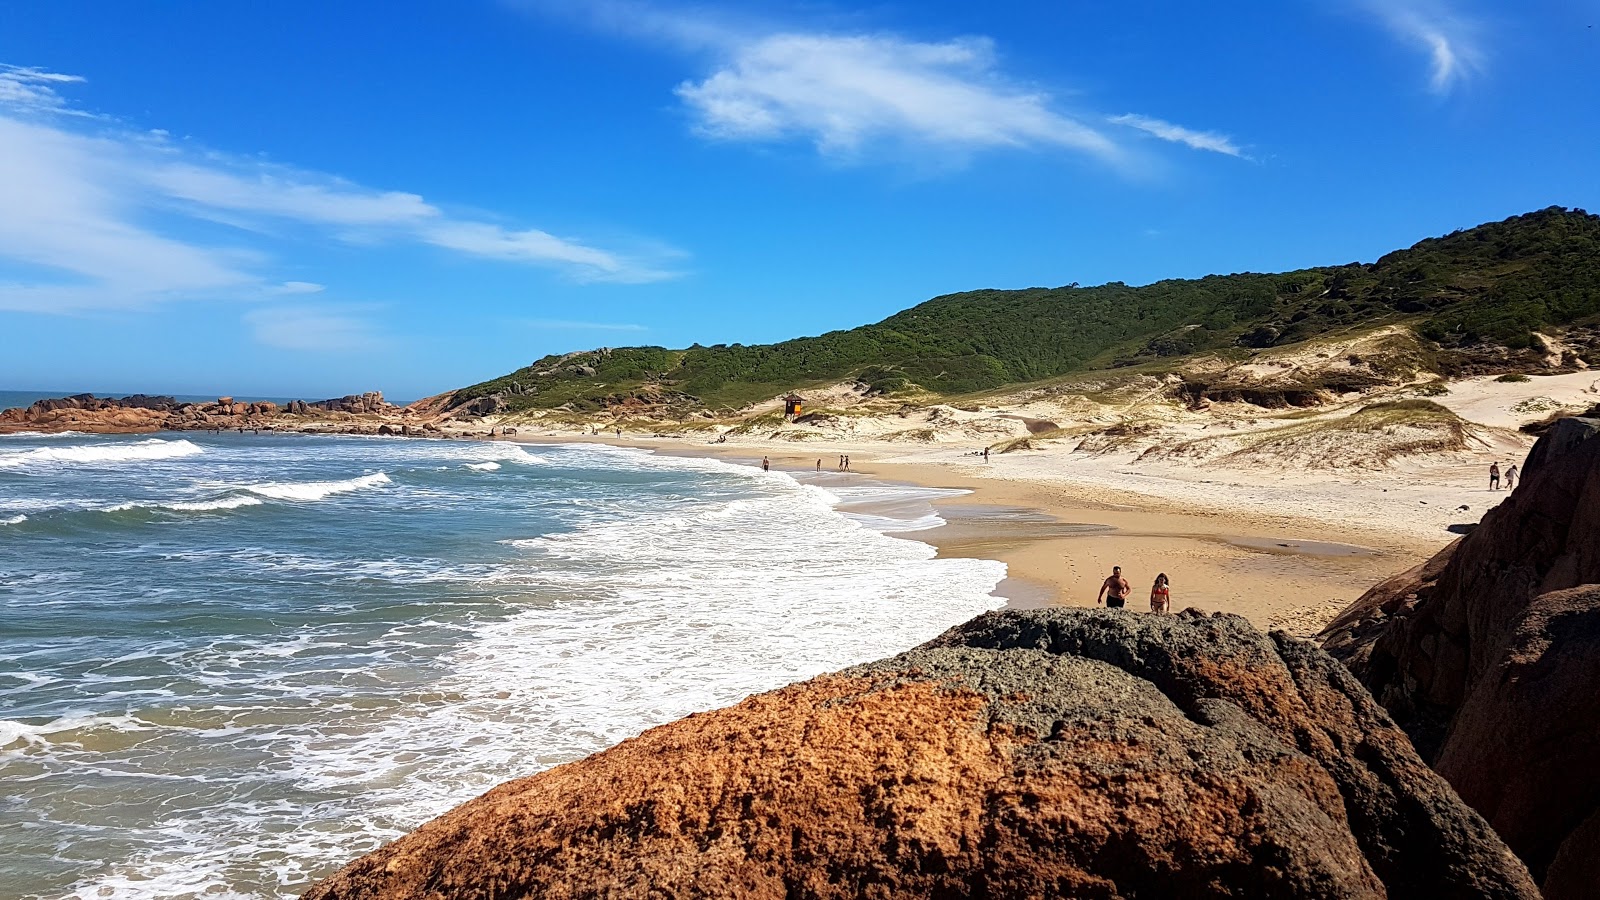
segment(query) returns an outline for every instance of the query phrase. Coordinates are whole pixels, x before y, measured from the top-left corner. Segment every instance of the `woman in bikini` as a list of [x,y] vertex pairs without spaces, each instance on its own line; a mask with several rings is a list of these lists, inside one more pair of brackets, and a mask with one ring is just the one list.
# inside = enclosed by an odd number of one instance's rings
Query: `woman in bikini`
[[1168,577],[1162,572],[1156,578],[1150,596],[1150,607],[1152,613],[1170,613],[1170,593]]

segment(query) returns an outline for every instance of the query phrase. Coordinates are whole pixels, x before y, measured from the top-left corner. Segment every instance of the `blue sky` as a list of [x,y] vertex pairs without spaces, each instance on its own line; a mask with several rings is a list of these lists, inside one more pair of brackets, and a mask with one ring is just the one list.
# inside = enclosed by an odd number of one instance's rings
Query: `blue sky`
[[1600,27],[1600,0],[1282,0],[1217,4],[1098,0],[1028,3],[710,3],[512,0],[114,4],[59,0],[0,9],[0,388],[323,396],[373,389],[409,399],[501,374],[547,353],[605,345],[763,342],[871,322],[935,295],[968,289],[1151,280],[1373,259],[1423,237],[1554,204],[1600,208]]

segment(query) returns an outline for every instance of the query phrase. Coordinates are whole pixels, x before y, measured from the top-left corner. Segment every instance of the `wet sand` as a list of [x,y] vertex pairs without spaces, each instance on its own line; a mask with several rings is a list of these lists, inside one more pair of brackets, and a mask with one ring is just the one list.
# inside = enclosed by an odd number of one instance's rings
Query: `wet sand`
[[[1147,611],[1150,588],[1158,572],[1170,576],[1173,610],[1191,607],[1242,614],[1258,625],[1309,636],[1374,584],[1425,559],[1455,537],[1443,532],[1434,540],[1403,531],[1374,530],[1369,522],[1351,520],[1343,511],[1308,509],[1302,517],[1234,509],[1186,508],[1158,496],[1128,492],[1107,503],[1102,492],[1081,492],[1064,483],[993,477],[981,463],[931,464],[906,460],[881,447],[817,448],[698,444],[662,439],[529,437],[530,442],[601,442],[681,455],[711,456],[758,466],[766,455],[774,469],[822,485],[885,481],[966,492],[931,500],[946,524],[901,535],[934,545],[941,556],[994,559],[1007,563],[1009,576],[995,591],[1014,607],[1095,606],[1101,581],[1119,564],[1133,587],[1128,608]],[[838,455],[850,451],[852,473],[836,473]],[[848,512],[875,514],[870,504],[847,504]]]

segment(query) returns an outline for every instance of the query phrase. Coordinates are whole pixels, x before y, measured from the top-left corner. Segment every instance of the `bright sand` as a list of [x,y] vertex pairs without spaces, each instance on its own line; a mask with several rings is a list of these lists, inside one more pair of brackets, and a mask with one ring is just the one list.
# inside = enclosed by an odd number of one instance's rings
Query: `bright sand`
[[648,438],[544,437],[529,440],[620,443],[671,454],[711,455],[756,465],[765,454],[774,468],[804,479],[836,470],[839,455],[848,453],[856,477],[968,491],[934,502],[947,525],[904,535],[937,546],[941,556],[997,559],[1008,564],[1009,578],[998,589],[1014,606],[1095,605],[1099,586],[1117,564],[1133,586],[1129,608],[1147,611],[1150,588],[1158,571],[1169,575],[1174,610],[1191,607],[1242,614],[1259,625],[1309,636],[1376,582],[1425,560],[1457,537],[1449,527],[1474,523],[1505,494],[1489,492],[1479,478],[1487,464],[1453,462],[1398,471],[1294,473],[1206,469],[1134,463],[1131,457],[1094,457],[1061,451],[1020,452],[983,459],[963,447],[903,448],[893,446],[744,441],[718,445]]

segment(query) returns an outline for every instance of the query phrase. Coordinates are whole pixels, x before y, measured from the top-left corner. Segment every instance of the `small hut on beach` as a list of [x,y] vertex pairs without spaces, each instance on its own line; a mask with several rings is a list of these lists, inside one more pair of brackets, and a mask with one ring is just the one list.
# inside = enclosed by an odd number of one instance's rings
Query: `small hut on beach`
[[804,399],[796,394],[792,393],[784,398],[784,415],[787,417],[794,417],[802,415]]

